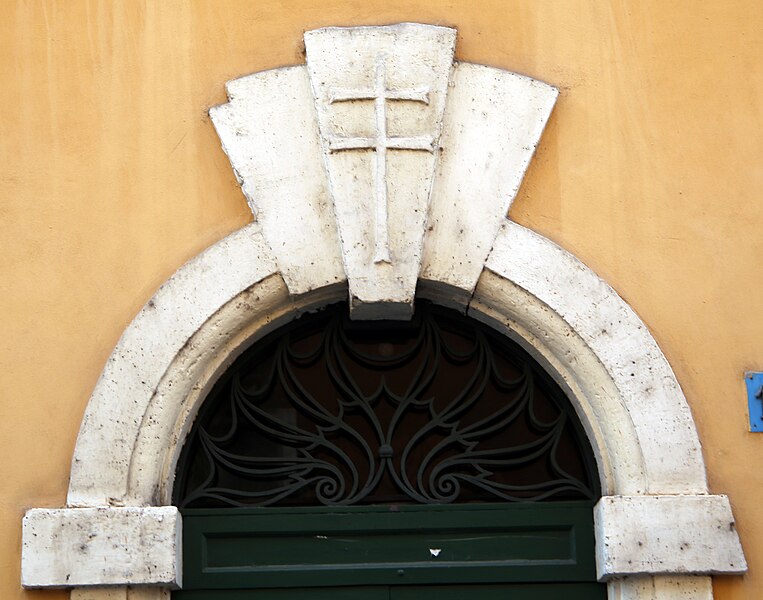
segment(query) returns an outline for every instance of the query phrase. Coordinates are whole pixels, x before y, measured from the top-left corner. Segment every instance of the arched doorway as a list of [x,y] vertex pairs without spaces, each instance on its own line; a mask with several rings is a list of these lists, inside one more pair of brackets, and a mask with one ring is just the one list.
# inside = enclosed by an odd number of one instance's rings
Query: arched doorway
[[[306,33],[307,65],[262,72],[228,83],[230,102],[209,112],[257,220],[199,254],[164,283],[125,330],[104,369],[88,403],[73,456],[66,508],[28,510],[23,522],[22,585],[32,588],[72,587],[75,600],[126,598],[139,585],[141,597],[166,600],[172,589],[186,588],[180,550],[181,516],[171,497],[180,448],[208,391],[240,353],[277,328],[317,308],[348,298],[355,319],[409,319],[414,297],[453,307],[516,341],[552,375],[574,407],[595,455],[603,493],[594,510],[597,578],[607,582],[609,597],[631,600],[686,597],[712,599],[711,573],[742,573],[747,569],[727,496],[709,494],[701,445],[689,407],[669,364],[643,322],[623,299],[591,270],[555,244],[505,217],[558,93],[554,88],[517,74],[453,60],[454,29],[402,23],[394,26],[322,30]],[[331,120],[346,108],[355,114],[346,122],[354,126],[364,122],[359,111],[387,100],[409,102],[411,120],[403,138],[383,134],[384,118],[376,119],[375,149],[395,149],[390,171],[377,155],[369,169],[369,138],[338,137]],[[407,78],[382,92],[385,72]],[[367,91],[371,73],[379,85]],[[333,80],[344,72],[352,81]]]
[[[237,355],[274,329],[319,306],[342,300],[347,290],[335,287],[299,297],[290,295],[255,224],[225,238],[179,270],[146,305],[125,332],[109,360],[88,405],[73,458],[67,508],[29,510],[23,521],[22,583],[28,587],[74,586],[73,598],[111,600],[117,586],[142,585],[145,598],[166,600],[170,589],[183,588],[178,509],[171,505],[175,465],[189,425],[210,388]],[[603,495],[596,508],[631,510],[605,513],[596,523],[597,573],[612,597],[645,600],[679,594],[706,599],[713,598],[708,573],[746,569],[727,497],[708,494],[698,437],[685,400],[666,361],[644,324],[618,295],[576,259],[551,242],[512,222],[505,223],[466,312],[518,342],[552,374],[574,405],[596,455]],[[683,539],[703,553],[682,551],[662,534],[679,526]],[[93,544],[100,544],[99,556],[109,556],[108,569],[85,554]],[[637,557],[624,544],[608,545],[610,541],[643,541]],[[659,399],[661,423],[671,427],[656,428],[652,399]],[[422,286],[422,297],[433,297],[433,289]],[[104,535],[88,536],[94,526]]]
[[601,493],[592,449],[572,407],[560,388],[524,350],[497,332],[454,311],[420,301],[412,321],[351,321],[344,302],[305,316],[271,333],[240,356],[216,383],[200,411],[179,460],[173,498],[184,518],[184,590],[173,595],[176,600],[259,598],[266,599],[337,598],[445,598],[476,594],[481,598],[557,598],[604,599],[607,586],[595,582],[593,508]]

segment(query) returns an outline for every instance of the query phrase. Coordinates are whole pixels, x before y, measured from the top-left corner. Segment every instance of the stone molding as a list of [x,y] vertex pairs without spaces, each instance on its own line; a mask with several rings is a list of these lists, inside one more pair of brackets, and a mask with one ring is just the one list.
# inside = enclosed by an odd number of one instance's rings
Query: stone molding
[[[643,509],[654,521],[617,520],[609,516],[627,500],[651,508],[654,498],[670,497],[664,504],[727,523],[734,522],[727,499],[708,494],[701,448],[689,407],[667,361],[644,324],[616,292],[578,260],[548,240],[505,218],[558,92],[544,83],[488,67],[452,62],[454,30],[406,23],[398,26],[319,30],[306,35],[308,65],[253,74],[227,84],[230,102],[209,111],[256,221],[225,238],[179,269],[156,293],[125,331],[107,363],[88,404],[75,449],[66,509],[49,510],[45,518],[62,523],[97,523],[101,514],[125,514],[170,504],[176,460],[195,415],[213,382],[248,345],[302,313],[349,297],[353,318],[409,318],[414,295],[458,308],[518,341],[539,360],[568,393],[595,451],[604,495],[596,516],[601,577],[608,579],[610,599],[712,599],[709,572],[744,572],[744,559],[735,530],[718,532],[719,546],[711,547],[712,527],[686,528],[688,544],[706,545],[703,562],[674,556],[673,545],[649,541],[648,557],[636,572],[623,567],[624,551],[641,522],[654,537],[666,528],[665,512]],[[108,574],[103,564],[81,559],[89,577],[78,581],[73,597],[83,600],[166,597],[165,588],[181,583],[179,567],[173,580],[163,575],[137,580]],[[35,511],[29,513],[23,536],[26,557],[82,542],[76,527],[57,541]],[[26,562],[25,587],[61,585],[51,563]],[[387,200],[387,253],[379,242],[379,198]],[[334,60],[337,79],[322,81],[319,60]],[[421,63],[432,66],[431,79],[415,80]],[[380,126],[378,105],[390,101],[388,120]],[[389,150],[381,178],[375,152]],[[140,517],[120,525],[129,536]],[[109,589],[98,586],[135,584],[150,587]],[[348,66],[358,52],[360,74]],[[178,545],[164,547],[180,562]],[[446,85],[442,86],[443,64],[449,65]],[[137,541],[133,561],[143,557]],[[386,198],[375,184],[381,181],[386,185]],[[115,525],[122,517],[104,518]],[[148,559],[135,568],[148,569]]]
[[[703,457],[692,416],[672,369],[643,322],[610,286],[573,256],[534,232],[507,220],[503,224],[486,263],[486,270],[528,291],[559,315],[607,371],[604,375],[595,374],[596,366],[592,360],[583,368],[587,351],[571,350],[580,362],[575,369],[586,373],[587,381],[580,383],[590,387],[598,384],[599,390],[593,389],[595,417],[581,416],[582,420],[602,423],[617,422],[621,427],[627,422],[637,442],[637,448],[617,448],[615,471],[630,474],[610,494],[703,494],[708,492]],[[643,475],[629,468],[637,452],[649,458],[642,463]],[[620,437],[615,430],[606,433],[606,443],[612,453],[614,441]],[[612,418],[624,406],[627,414]],[[494,303],[505,303],[505,299],[497,297]],[[517,314],[514,319],[527,320],[525,316]],[[607,383],[614,384],[614,389],[606,390]],[[549,335],[541,330],[538,335]],[[520,306],[517,313],[526,308]]]

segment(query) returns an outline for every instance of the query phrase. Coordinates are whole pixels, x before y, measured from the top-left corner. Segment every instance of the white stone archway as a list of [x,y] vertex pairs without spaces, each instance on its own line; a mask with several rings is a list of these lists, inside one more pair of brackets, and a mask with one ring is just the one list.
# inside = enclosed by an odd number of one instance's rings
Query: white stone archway
[[181,268],[162,286],[125,331],[103,371],[86,411],[75,450],[66,509],[31,509],[24,520],[22,579],[26,587],[73,587],[78,598],[160,597],[181,583],[180,515],[170,503],[175,461],[197,410],[216,378],[245,347],[301,313],[349,296],[353,318],[409,318],[415,295],[455,307],[505,333],[527,348],[568,392],[596,452],[604,496],[596,508],[597,569],[614,599],[713,598],[709,573],[743,573],[746,567],[727,497],[708,494],[701,448],[689,407],[666,360],[642,321],[608,285],[562,248],[505,218],[556,98],[556,89],[525,77],[477,65],[453,63],[454,29],[404,23],[398,26],[316,30],[305,35],[309,64],[251,75],[228,84],[230,102],[210,112],[257,221],[221,241]]

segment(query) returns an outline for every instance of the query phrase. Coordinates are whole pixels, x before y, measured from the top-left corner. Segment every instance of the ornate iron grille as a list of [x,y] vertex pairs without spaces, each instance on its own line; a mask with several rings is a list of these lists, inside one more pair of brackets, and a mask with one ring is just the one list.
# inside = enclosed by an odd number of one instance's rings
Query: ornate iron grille
[[342,505],[384,503],[431,503],[594,499],[600,495],[592,452],[566,397],[530,356],[514,343],[486,327],[455,312],[419,302],[413,322],[351,322],[346,304],[332,306],[318,313],[305,316],[256,343],[233,364],[210,393],[187,440],[179,463],[174,500],[179,507],[205,507],[287,505]]

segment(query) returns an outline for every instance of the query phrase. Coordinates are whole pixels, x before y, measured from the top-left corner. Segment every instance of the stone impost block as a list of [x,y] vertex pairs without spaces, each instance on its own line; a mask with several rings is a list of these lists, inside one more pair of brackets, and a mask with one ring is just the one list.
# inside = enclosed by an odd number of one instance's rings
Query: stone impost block
[[603,496],[595,508],[597,575],[601,581],[619,577],[650,574],[725,574],[744,573],[747,568],[728,498],[721,495],[658,495],[654,496]]
[[87,586],[148,585],[174,588],[181,586],[181,543],[182,517],[175,506],[159,507],[133,507],[34,509],[27,512],[23,520],[22,531],[22,586],[29,588],[54,588]]

